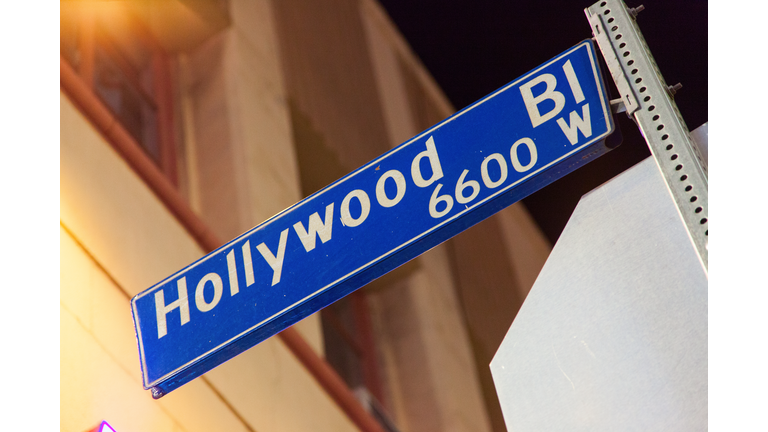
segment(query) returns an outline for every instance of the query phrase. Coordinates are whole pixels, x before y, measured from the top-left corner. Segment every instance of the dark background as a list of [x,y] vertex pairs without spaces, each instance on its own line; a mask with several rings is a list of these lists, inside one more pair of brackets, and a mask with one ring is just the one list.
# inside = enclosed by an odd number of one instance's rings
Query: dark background
[[[452,1],[420,0],[379,0],[399,29],[455,107],[459,110],[592,35],[583,10],[595,2],[574,0],[531,1],[475,0]],[[627,3],[628,7],[646,6],[636,19],[667,84],[681,83],[683,87],[674,98],[690,130],[708,121],[707,108],[707,20],[708,6],[706,1],[639,0]],[[525,199],[524,203],[547,237],[554,245],[581,196],[647,157],[651,155],[636,125],[623,113],[616,116],[624,141],[618,148]],[[610,76],[604,76],[607,88],[616,89]]]

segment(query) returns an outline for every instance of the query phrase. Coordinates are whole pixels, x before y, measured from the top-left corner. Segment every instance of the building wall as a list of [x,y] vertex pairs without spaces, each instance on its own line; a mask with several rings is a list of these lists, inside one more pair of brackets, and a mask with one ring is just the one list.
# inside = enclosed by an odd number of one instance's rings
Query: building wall
[[[460,323],[452,334],[442,334],[445,340],[426,355],[452,359],[456,362],[455,369],[446,364],[447,371],[464,370],[461,378],[448,374],[441,376],[443,387],[440,394],[451,394],[451,388],[463,395],[463,403],[456,405],[450,412],[450,402],[434,400],[436,408],[431,411],[426,409],[423,395],[419,399],[413,421],[424,422],[424,413],[447,408],[452,415],[442,417],[438,414],[430,426],[422,425],[412,430],[445,430],[451,427],[457,430],[506,430],[488,365],[551,250],[551,246],[521,203],[517,203],[443,244],[418,259],[422,262],[428,257],[451,276],[435,289],[451,301],[420,305],[413,313],[421,315],[423,309],[434,309],[443,319]],[[392,146],[396,145],[452,114],[455,110],[388,19],[379,5],[373,1],[362,1],[361,9],[366,27],[370,50]],[[387,323],[405,320],[406,312],[397,309],[397,303],[407,296],[404,284],[393,291],[392,299],[385,299],[386,293],[378,291],[371,298],[377,312],[383,339],[392,339],[391,344],[403,336],[403,329],[414,330],[418,325],[400,325],[388,332]],[[424,388],[419,382],[424,373],[405,375],[403,394],[418,394],[411,387]],[[425,360],[412,356],[403,356],[404,368],[422,364]],[[427,328],[425,335],[431,335],[433,330]]]
[[[490,431],[488,415],[484,405],[471,345],[450,264],[450,251],[444,243],[421,256],[391,282],[380,283],[370,290],[369,298],[384,359],[383,364],[388,382],[392,383],[389,394],[400,426],[409,431]],[[397,145],[451,114],[453,109],[391,24],[378,4],[366,1],[360,3],[360,12],[366,31],[370,59],[374,67],[377,88],[388,128],[390,148]]]
[[[78,111],[66,96],[61,94],[61,111],[61,427],[63,431],[84,432],[106,419],[119,431],[182,431],[240,430],[331,431],[355,430],[351,422],[303,367],[278,339],[272,338],[196,380],[156,401],[142,388],[137,346],[130,310],[130,298],[164,277],[203,255],[202,250],[142,181]],[[318,332],[306,332],[307,338]]]
[[[175,74],[175,113],[180,189],[191,207],[221,240],[233,238],[367,161],[453,113],[453,107],[374,0],[335,0],[331,3],[228,0],[229,22],[209,37],[172,54]],[[61,430],[83,432],[106,419],[119,431],[184,430],[333,431],[356,430],[352,422],[277,337],[264,342],[156,401],[143,389],[129,302],[132,296],[205,254],[190,234],[62,92],[61,109]],[[551,249],[521,204],[516,205],[363,288],[373,330],[386,408],[401,431],[501,431],[487,364]],[[320,318],[316,313],[295,326],[320,356],[324,349]]]
[[[278,56],[271,4],[266,0],[255,1],[231,0],[230,5],[232,20],[230,26],[194,49],[179,55],[180,85],[180,122],[185,125],[183,136],[183,151],[187,175],[190,180],[189,195],[193,207],[221,239],[232,239],[302,199],[297,161],[282,73]],[[318,316],[306,319],[297,325],[318,353],[322,353],[322,335]]]

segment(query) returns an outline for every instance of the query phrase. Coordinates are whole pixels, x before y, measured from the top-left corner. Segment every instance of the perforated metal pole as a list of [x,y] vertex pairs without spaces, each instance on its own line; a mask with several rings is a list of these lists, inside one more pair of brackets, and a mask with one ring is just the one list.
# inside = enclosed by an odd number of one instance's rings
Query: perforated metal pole
[[629,9],[622,0],[602,0],[585,9],[594,36],[619,91],[628,116],[634,119],[641,131],[661,172],[706,273],[708,266],[708,180],[707,166],[691,139],[688,129],[672,97],[680,86],[667,86],[634,18],[643,7]]

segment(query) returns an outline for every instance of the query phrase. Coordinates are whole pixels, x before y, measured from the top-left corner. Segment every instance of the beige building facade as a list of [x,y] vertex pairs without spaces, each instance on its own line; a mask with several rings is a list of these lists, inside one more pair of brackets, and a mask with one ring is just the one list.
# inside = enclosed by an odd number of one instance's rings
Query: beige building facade
[[341,431],[350,430],[449,431],[505,431],[488,364],[552,248],[521,204],[514,205],[294,326],[292,336],[275,336],[156,401],[143,387],[129,299],[225,242],[452,114],[454,109],[375,0],[291,1],[258,0],[168,0],[160,2],[63,2],[61,6],[60,183],[61,337],[61,431],[85,432],[106,420],[118,431]]

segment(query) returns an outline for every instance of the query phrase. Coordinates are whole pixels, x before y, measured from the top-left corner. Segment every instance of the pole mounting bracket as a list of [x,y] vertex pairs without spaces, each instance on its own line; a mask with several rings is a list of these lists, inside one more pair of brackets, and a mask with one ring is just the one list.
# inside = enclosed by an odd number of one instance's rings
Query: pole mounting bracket
[[688,129],[673,99],[674,95],[682,86],[670,86],[665,82],[636,22],[636,16],[644,7],[629,9],[622,0],[601,0],[584,10],[595,39],[621,96],[620,101],[611,101],[613,112],[624,112],[635,121],[647,143],[687,230],[706,272],[708,268],[708,176],[707,165],[698,149],[693,143]]

